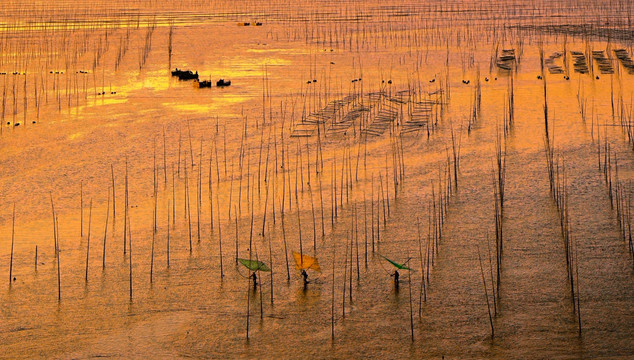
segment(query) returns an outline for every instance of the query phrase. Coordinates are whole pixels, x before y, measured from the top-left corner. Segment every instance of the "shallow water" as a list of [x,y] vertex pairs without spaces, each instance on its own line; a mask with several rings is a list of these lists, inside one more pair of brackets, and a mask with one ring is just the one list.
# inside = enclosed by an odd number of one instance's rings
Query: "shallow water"
[[[5,358],[179,357],[454,358],[626,358],[634,356],[633,257],[622,235],[597,152],[610,145],[613,182],[624,184],[624,199],[632,199],[632,144],[625,131],[632,125],[632,77],[611,50],[624,47],[632,57],[632,41],[615,35],[631,30],[632,3],[596,4],[592,1],[525,4],[505,1],[484,3],[398,1],[392,5],[370,2],[234,2],[189,0],[185,2],[119,0],[84,3],[12,2],[0,12],[1,88],[4,100],[0,158],[0,271],[6,277],[0,288],[0,348]],[[567,177],[568,213],[578,272],[581,335],[569,282],[559,214],[549,188],[539,47],[545,55],[567,51],[566,61],[556,59],[570,77],[545,71],[548,93],[549,137]],[[494,310],[495,222],[494,182],[496,138],[507,146],[501,270]],[[593,60],[591,75],[575,72],[570,51],[590,52],[604,49],[616,73],[603,75]],[[174,68],[197,70],[202,79],[229,79],[231,87],[199,89],[168,74]],[[309,271],[311,283],[304,289],[290,251],[301,251],[319,258],[322,272]],[[236,246],[239,258],[259,258],[274,270],[258,275],[262,285],[253,292],[246,268],[236,265]],[[451,189],[438,246],[432,248],[434,207],[447,185]],[[421,100],[433,101],[426,124],[417,131],[405,132]],[[306,122],[335,99],[344,104],[319,128]],[[401,271],[401,285],[395,288],[384,256],[410,265],[412,272]],[[519,59],[511,73],[497,67],[495,57],[511,47]],[[512,77],[515,117],[505,137],[503,132]],[[454,166],[452,136],[460,152],[457,183],[446,184]],[[491,331],[478,253],[482,256],[495,335]],[[478,77],[481,90],[481,110],[469,127]],[[593,25],[585,38],[560,25]],[[59,264],[55,254],[52,203],[58,220]],[[126,165],[129,191],[129,224],[124,224]],[[377,123],[393,107],[394,120],[384,130]],[[12,206],[16,208],[11,282]],[[402,149],[403,174],[395,188],[398,159]],[[86,275],[90,200],[92,204],[87,280]],[[237,22],[258,22],[263,26],[237,26]],[[114,177],[114,214],[109,195]],[[367,131],[386,130],[378,136],[362,134]],[[124,252],[124,225],[130,229]],[[311,137],[292,137],[308,129]],[[168,227],[170,260],[167,267]],[[585,101],[585,119],[579,110]]]

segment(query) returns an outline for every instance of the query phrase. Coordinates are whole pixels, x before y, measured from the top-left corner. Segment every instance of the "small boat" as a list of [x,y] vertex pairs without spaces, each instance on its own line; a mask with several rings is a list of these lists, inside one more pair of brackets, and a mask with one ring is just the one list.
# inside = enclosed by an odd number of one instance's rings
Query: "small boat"
[[204,80],[202,81],[196,81],[197,84],[199,88],[211,88],[212,83],[211,80]]
[[179,80],[194,80],[199,78],[199,76],[197,72],[194,73],[190,70],[181,70],[177,68],[171,72],[172,76],[175,76],[179,78]]
[[221,79],[217,81],[216,84],[217,87],[224,87],[229,86],[231,85],[231,81],[226,81],[223,79]]

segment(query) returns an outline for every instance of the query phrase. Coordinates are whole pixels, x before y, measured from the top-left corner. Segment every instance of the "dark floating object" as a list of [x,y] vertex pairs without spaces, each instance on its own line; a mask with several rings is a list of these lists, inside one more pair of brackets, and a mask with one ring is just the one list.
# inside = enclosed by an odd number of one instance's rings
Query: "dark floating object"
[[197,81],[198,87],[201,88],[211,88],[212,83],[211,80],[204,80],[202,81]]
[[496,81],[499,79],[496,77],[493,79]]
[[336,62],[332,62],[331,60],[330,64],[334,65],[335,63]]
[[597,80],[600,79],[598,75],[596,77]]
[[231,81],[226,81],[223,79],[221,79],[217,81],[216,84],[217,87],[224,87],[229,86],[231,85]]
[[485,77],[485,81],[488,82],[489,80],[489,78],[487,77]]
[[431,80],[428,81],[431,83],[433,83],[437,80],[435,78]]
[[541,75],[538,75],[537,78],[538,79],[542,80],[543,79]]
[[199,77],[197,70],[194,74],[191,70],[181,70],[177,68],[175,70],[171,72],[173,77],[174,76],[175,76],[179,78],[179,80],[197,80]]
[[14,126],[16,127],[20,125],[20,123],[15,123]]
[[313,79],[312,82],[315,83],[318,81],[315,79]]
[[312,83],[309,79],[307,82],[307,84],[311,84]]
[[35,124],[36,123],[35,119],[33,122],[32,120],[32,124]]
[[565,80],[569,80],[571,78],[569,76],[565,75],[564,78]]
[[388,84],[392,84],[392,80],[388,80]]
[[463,80],[461,81],[465,84],[469,84],[470,82],[470,80]]

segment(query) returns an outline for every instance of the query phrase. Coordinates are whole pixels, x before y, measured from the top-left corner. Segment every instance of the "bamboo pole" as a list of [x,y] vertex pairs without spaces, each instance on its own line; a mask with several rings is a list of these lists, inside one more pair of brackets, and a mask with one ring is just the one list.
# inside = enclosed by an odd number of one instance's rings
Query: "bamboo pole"
[[413,315],[412,294],[412,286],[411,275],[411,271],[408,271],[409,292],[409,298],[410,314],[410,318],[411,338],[412,342],[414,342],[414,324]]
[[116,210],[115,183],[115,181],[113,165],[111,162],[111,166],[112,186],[112,211],[113,215],[112,220],[112,227],[113,237],[115,233],[116,214]]
[[169,269],[170,263],[170,201],[168,198],[167,211],[167,240],[166,247],[167,245],[166,254],[167,262],[167,266]]
[[83,181],[80,181],[80,238],[83,238]]
[[57,262],[57,266],[58,298],[58,302],[61,302],[61,270],[60,255],[59,234],[58,218],[56,214],[55,216],[55,221],[56,235],[57,233],[56,240],[56,248]]
[[131,222],[129,218],[128,219],[128,235],[129,257],[129,292],[130,302],[132,302],[133,298],[133,274],[132,247],[131,226]]
[[15,234],[15,201],[13,205],[12,226],[12,230],[11,251],[10,263],[9,278],[9,286],[11,286],[13,279],[12,273],[13,267],[14,250]]
[[494,336],[494,328],[490,306],[490,304],[488,294],[484,273],[481,256],[480,254],[479,245],[478,246],[478,255],[480,267],[482,278],[483,284],[486,300],[488,312],[488,316],[490,321],[491,333],[491,338],[495,337]]
[[89,259],[90,245],[91,225],[92,205],[92,199],[90,200],[89,211],[89,218],[88,227],[87,242],[86,259],[85,280],[87,284],[88,279]]
[[335,336],[335,321],[334,317],[335,311],[335,272],[336,250],[336,246],[337,245],[333,244],[333,249],[332,272],[332,278],[331,301],[331,339],[334,340]]
[[106,220],[104,230],[103,251],[102,264],[102,268],[105,269],[106,263],[106,250],[107,236],[108,222],[110,210],[110,187],[108,190],[108,199],[106,216]]

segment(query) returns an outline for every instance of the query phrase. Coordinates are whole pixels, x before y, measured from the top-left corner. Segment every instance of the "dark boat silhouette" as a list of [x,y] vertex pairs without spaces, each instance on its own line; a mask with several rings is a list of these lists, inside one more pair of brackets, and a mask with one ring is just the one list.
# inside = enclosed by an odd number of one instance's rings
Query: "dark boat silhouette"
[[197,81],[198,87],[201,88],[211,88],[212,84],[211,80],[204,80],[202,81]]
[[229,86],[231,85],[231,81],[226,81],[223,79],[221,79],[217,81],[216,84],[217,87],[224,87]]
[[171,72],[173,77],[174,76],[175,76],[179,78],[179,80],[197,80],[199,77],[197,70],[195,73],[190,70],[181,70],[177,68]]

